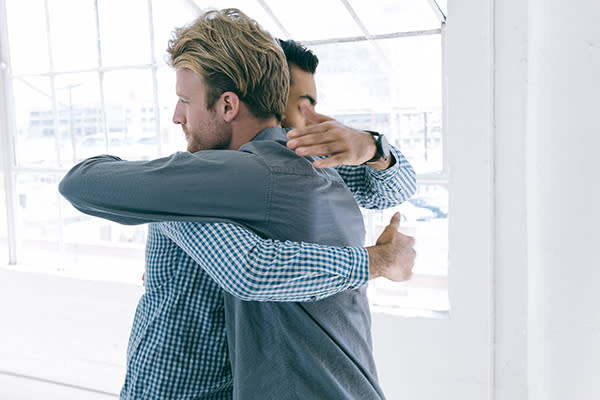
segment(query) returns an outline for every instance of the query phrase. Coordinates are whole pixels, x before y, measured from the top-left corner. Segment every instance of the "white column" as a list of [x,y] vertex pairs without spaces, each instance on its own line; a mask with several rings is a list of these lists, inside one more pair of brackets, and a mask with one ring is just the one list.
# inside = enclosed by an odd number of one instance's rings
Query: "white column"
[[526,159],[525,139],[527,135],[527,83],[528,13],[527,0],[504,0],[495,2],[494,28],[495,32],[494,61],[494,116],[495,124],[494,141],[495,155],[494,178],[494,198],[495,202],[494,219],[495,256],[494,275],[495,317],[494,336],[494,396],[489,400],[527,400],[527,306],[528,281],[527,262],[526,180],[524,172]]
[[599,0],[529,0],[529,70],[526,153],[528,263],[529,267],[528,366],[529,400],[598,400],[600,395],[600,165],[598,161],[600,149],[600,7]]

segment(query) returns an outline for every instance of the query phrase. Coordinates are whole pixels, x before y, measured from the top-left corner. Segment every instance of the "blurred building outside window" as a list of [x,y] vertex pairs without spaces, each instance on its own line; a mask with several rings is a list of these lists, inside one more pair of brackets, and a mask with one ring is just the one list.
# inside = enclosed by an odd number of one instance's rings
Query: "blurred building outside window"
[[[150,159],[186,149],[184,137],[170,119],[175,102],[173,70],[164,63],[166,45],[173,28],[188,23],[202,8],[229,6],[237,2],[130,0],[120,2],[85,0],[33,0],[26,3],[16,0],[0,0],[0,5],[6,9],[8,37],[0,38],[9,48],[10,99],[15,114],[9,122],[14,148],[5,150],[3,156],[14,158],[15,163],[0,178],[0,256],[7,260],[8,235],[15,234],[18,268],[41,268],[45,272],[85,278],[139,283],[144,261],[146,226],[123,226],[79,213],[59,195],[56,184],[73,163],[94,155],[108,153],[127,159]],[[397,285],[382,279],[369,284],[374,310],[426,309],[436,313],[447,312],[447,236],[448,210],[447,169],[444,157],[443,50],[444,24],[432,10],[432,1],[382,1],[380,9],[363,0],[344,2],[310,0],[341,15],[335,30],[315,22],[308,31],[300,13],[311,8],[284,2],[243,1],[236,4],[277,36],[303,41],[321,58],[316,75],[319,101],[317,110],[353,127],[381,132],[408,157],[418,174],[418,193],[399,208],[403,216],[403,229],[416,236],[418,257],[414,281]],[[365,211],[368,244],[372,244],[395,210]],[[6,205],[4,193],[6,174],[14,177],[15,206]],[[7,214],[15,220],[14,232],[9,232]],[[125,45],[123,37],[136,46]],[[318,18],[328,18],[326,10]]]

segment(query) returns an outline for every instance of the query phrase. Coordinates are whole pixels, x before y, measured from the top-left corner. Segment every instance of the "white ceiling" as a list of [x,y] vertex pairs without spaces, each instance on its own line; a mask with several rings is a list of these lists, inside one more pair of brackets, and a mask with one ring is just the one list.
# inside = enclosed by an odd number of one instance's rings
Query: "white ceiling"
[[274,0],[189,0],[190,4],[196,7],[198,11],[208,8],[238,8],[254,19],[275,36],[286,39],[293,39],[305,42],[357,37],[370,37],[390,34],[438,29],[446,14],[446,0],[304,0],[300,1]]

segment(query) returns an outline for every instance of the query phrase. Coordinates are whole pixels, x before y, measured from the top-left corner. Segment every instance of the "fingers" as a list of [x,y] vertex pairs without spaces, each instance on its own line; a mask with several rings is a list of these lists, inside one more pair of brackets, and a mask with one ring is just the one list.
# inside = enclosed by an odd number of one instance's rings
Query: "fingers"
[[371,158],[376,149],[373,149],[371,154],[370,145],[375,146],[372,136],[365,132],[356,130],[345,126],[336,121],[327,121],[319,124],[292,130],[287,134],[290,139],[287,143],[287,147],[296,151],[299,156],[329,156],[328,160],[313,164],[319,168],[327,168],[342,165],[359,165]]
[[323,144],[318,144],[309,146],[305,146],[299,147],[295,149],[296,153],[301,156],[323,156],[330,155],[334,154],[338,152],[338,150],[334,144],[328,143]]
[[309,135],[322,135],[326,133],[329,129],[329,124],[325,123],[322,124],[312,125],[301,128],[297,128],[290,130],[287,134],[288,138],[291,139],[302,137]]
[[343,142],[339,141],[337,135],[329,133],[321,132],[317,132],[315,133],[310,133],[304,134],[300,137],[296,137],[292,139],[287,142],[287,147],[293,149],[301,147],[335,143],[339,143],[343,144]]
[[314,124],[318,124],[327,121],[333,120],[333,118],[315,112],[313,108],[304,103],[300,104],[300,110],[306,119],[309,125]]
[[348,128],[336,121],[328,117],[322,116],[322,122],[307,125],[301,128],[295,128],[291,130],[287,133],[288,138],[291,139],[301,137],[308,135],[319,135],[323,136],[328,135],[335,135],[338,139],[340,134],[347,130],[351,130],[351,128]]
[[356,164],[356,156],[350,149],[345,141],[339,139],[337,135],[333,134],[311,134],[288,141],[287,147],[293,150],[300,156],[328,156],[328,161],[314,162],[313,165],[318,168],[329,168],[344,164]]
[[343,164],[343,156],[335,155],[322,159],[316,160],[312,163],[315,168],[333,168]]

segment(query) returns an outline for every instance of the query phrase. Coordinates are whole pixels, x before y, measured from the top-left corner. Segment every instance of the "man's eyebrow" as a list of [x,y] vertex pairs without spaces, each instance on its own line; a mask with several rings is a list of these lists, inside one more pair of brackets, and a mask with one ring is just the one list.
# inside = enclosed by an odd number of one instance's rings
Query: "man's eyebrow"
[[299,96],[302,100],[303,98],[309,100],[309,101],[313,107],[314,106],[316,105],[316,101],[312,96],[308,95],[301,95]]

